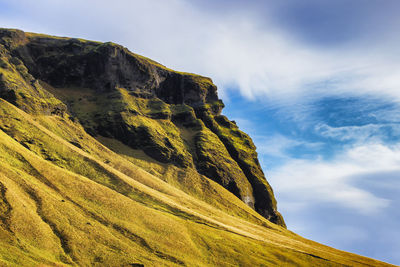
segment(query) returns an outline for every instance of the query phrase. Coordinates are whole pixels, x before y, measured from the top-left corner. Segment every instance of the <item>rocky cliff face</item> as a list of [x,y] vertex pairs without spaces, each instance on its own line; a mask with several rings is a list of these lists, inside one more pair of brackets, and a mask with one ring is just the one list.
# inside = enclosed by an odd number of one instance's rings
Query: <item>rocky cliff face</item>
[[173,165],[183,170],[193,170],[217,182],[270,221],[285,227],[283,219],[277,210],[273,191],[265,178],[257,158],[256,149],[250,137],[238,129],[237,125],[221,114],[223,103],[218,98],[216,87],[209,78],[187,73],[173,71],[151,60],[132,53],[122,46],[111,43],[102,43],[70,38],[53,37],[14,30],[0,29],[0,97],[29,113],[51,115],[64,117],[81,124],[88,133],[96,137],[106,137],[118,140],[132,148],[140,150],[158,162]]

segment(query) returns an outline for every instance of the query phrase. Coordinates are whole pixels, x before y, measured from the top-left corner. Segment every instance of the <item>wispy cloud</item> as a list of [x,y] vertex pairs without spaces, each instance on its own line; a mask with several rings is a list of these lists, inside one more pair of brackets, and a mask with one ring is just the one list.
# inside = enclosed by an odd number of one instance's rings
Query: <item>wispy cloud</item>
[[359,143],[368,143],[375,142],[383,140],[393,139],[392,135],[395,135],[397,138],[400,134],[400,125],[392,123],[384,123],[382,124],[368,124],[360,126],[352,126],[332,127],[326,124],[319,124],[315,126],[315,131],[324,137],[331,138],[335,139],[339,141],[351,141]]
[[319,150],[323,143],[319,142],[309,142],[301,140],[292,139],[280,134],[276,134],[272,136],[258,136],[256,135],[252,137],[257,144],[257,151],[263,156],[275,157],[279,157],[285,159],[292,159],[293,155],[288,150],[294,150],[297,148],[301,148],[302,150],[315,151]]
[[375,195],[367,190],[357,186],[357,181],[372,173],[376,175],[394,171],[400,173],[400,146],[389,147],[382,144],[369,144],[371,145],[356,146],[335,157],[333,160],[326,161],[322,159],[300,160],[296,159],[290,160],[282,166],[276,169],[270,171],[270,180],[279,196],[287,200],[292,199],[294,203],[298,201],[306,203],[311,206],[315,203],[335,203],[339,205],[353,210],[362,214],[368,214],[373,215],[389,206],[390,200]]

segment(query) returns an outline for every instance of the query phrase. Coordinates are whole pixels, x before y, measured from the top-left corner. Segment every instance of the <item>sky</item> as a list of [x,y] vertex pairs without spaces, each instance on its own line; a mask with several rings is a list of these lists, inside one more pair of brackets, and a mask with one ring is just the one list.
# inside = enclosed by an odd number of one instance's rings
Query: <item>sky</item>
[[254,139],[262,166],[278,200],[278,208],[284,216],[289,229],[305,237],[337,248],[400,265],[400,189],[400,34],[400,1],[392,0],[228,0],[116,0],[112,1],[96,0],[0,0],[0,27],[17,28],[28,31],[120,43],[134,52],[151,58],[173,69],[201,74],[212,78],[226,106],[223,112]]

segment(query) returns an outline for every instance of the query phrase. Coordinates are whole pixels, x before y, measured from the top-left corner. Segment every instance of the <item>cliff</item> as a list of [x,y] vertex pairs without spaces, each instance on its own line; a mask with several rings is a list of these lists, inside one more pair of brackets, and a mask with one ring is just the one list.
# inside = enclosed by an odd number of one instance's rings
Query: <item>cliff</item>
[[238,129],[237,125],[221,114],[223,103],[218,99],[216,87],[209,78],[171,70],[151,60],[132,53],[120,45],[29,33],[17,30],[0,29],[0,266],[276,266],[374,266],[387,264],[375,260],[337,250],[303,238],[287,230],[284,221],[278,211],[272,190],[265,178],[257,158],[255,147],[250,137]]
[[18,31],[0,30],[2,57],[1,87],[0,96],[29,113],[56,114],[61,115],[67,113],[72,116],[93,136],[114,138],[132,148],[141,150],[149,156],[161,163],[172,164],[182,169],[192,168],[223,186],[263,216],[273,222],[283,226],[284,222],[278,211],[272,189],[266,180],[257,158],[256,149],[250,137],[239,130],[237,126],[220,113],[223,107],[222,101],[218,99],[216,87],[209,78],[187,73],[173,71],[151,60],[132,53],[122,46],[111,43],[101,43],[71,38],[58,38]]

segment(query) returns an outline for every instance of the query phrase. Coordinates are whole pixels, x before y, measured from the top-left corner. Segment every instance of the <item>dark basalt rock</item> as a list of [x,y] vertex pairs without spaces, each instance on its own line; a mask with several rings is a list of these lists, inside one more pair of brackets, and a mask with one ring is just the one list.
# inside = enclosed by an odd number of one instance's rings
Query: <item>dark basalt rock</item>
[[161,65],[155,64],[148,60],[132,53],[122,46],[111,43],[82,42],[75,39],[63,39],[55,41],[50,38],[33,37],[29,38],[29,42],[16,48],[13,52],[22,59],[32,75],[56,87],[78,87],[91,88],[101,92],[112,90],[117,87],[125,88],[133,92],[139,92],[143,95],[158,97],[169,104],[187,104],[193,106],[200,106],[218,100],[217,89],[212,83],[211,79],[191,74],[173,72]]
[[[217,182],[269,220],[285,227],[283,219],[277,209],[272,189],[266,180],[257,158],[256,149],[250,137],[239,130],[236,124],[220,114],[224,104],[218,99],[217,90],[211,79],[193,74],[173,71],[158,63],[133,53],[121,46],[113,43],[103,43],[70,38],[53,37],[14,30],[0,29],[0,97],[28,112],[57,116],[68,116],[71,120],[81,124],[89,134],[114,138],[133,148],[142,150],[149,156],[162,163],[173,164],[183,169],[194,168],[200,173]],[[81,145],[77,142],[72,142],[78,149]]]

